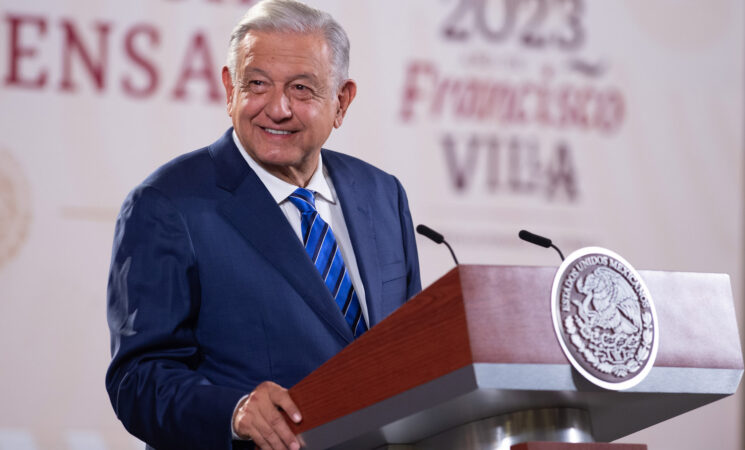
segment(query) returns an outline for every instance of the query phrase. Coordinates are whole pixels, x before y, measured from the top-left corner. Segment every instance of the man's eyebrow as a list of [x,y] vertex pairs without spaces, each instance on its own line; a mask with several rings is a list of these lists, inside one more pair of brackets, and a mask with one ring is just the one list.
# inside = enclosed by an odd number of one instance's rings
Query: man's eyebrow
[[[304,80],[308,80],[312,82],[317,84],[321,84],[318,76],[310,72],[303,72],[292,76],[288,78],[291,81]],[[261,68],[253,67],[248,67],[242,72],[241,77],[245,78],[245,77],[256,74],[263,76],[267,78],[271,78],[269,74]]]
[[317,76],[311,73],[301,73],[296,75],[291,78],[293,80],[306,79],[315,82],[319,82],[319,80]]
[[268,73],[263,70],[259,68],[251,67],[244,69],[241,74],[242,78],[253,74],[258,74],[263,76],[269,78],[269,77]]

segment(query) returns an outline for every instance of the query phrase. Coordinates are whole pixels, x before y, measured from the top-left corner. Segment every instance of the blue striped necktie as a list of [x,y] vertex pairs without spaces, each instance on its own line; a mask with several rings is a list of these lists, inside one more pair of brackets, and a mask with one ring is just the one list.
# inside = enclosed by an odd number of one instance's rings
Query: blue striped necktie
[[367,329],[361,310],[359,301],[346,268],[339,248],[334,235],[330,227],[320,216],[315,208],[314,197],[314,192],[303,188],[297,188],[288,198],[298,209],[301,213],[301,232],[305,249],[324,281],[331,294],[352,331],[355,338],[363,334]]

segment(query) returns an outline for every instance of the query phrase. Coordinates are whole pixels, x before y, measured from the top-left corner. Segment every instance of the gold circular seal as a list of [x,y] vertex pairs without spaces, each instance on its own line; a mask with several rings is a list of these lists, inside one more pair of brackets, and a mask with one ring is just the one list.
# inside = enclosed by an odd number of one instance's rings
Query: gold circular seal
[[9,152],[0,149],[0,268],[15,256],[26,240],[31,221],[31,202],[30,188],[21,166]]

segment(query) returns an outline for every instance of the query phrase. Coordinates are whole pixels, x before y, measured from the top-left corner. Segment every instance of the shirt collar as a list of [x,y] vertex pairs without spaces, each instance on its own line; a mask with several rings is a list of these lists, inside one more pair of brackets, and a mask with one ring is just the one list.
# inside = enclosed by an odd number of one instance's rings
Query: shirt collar
[[[286,200],[298,187],[283,180],[270,173],[255,161],[247,152],[240,142],[234,129],[231,137],[249,166],[256,174],[274,199],[279,204]],[[320,154],[318,165],[305,189],[314,191],[320,196],[330,203],[335,203],[334,199],[323,163],[322,157]]]

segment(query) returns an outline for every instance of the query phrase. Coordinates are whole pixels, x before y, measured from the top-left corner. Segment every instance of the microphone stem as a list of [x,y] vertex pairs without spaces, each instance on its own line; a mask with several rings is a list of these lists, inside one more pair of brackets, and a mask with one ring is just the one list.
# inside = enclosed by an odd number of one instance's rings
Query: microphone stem
[[553,244],[551,244],[551,247],[555,249],[559,254],[561,258],[562,262],[565,259],[563,254],[559,249],[558,247]]
[[[447,241],[443,240],[443,243],[446,245],[450,252],[454,260],[456,265],[459,265],[459,263],[456,256],[455,256],[454,252],[451,247],[448,243]],[[562,258],[563,260],[563,257]]]

